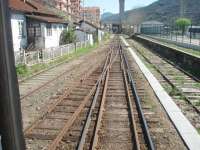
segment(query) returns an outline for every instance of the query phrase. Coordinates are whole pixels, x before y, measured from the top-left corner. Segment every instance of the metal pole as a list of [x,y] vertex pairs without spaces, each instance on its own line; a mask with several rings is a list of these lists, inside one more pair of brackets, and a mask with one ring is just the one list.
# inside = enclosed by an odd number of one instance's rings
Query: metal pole
[[8,0],[0,0],[0,55],[0,65],[1,63],[0,71],[0,80],[1,78],[0,87],[0,98],[1,96],[0,105],[0,133],[2,140],[1,139],[2,145],[2,149],[5,150],[25,150],[25,143],[22,128],[22,119],[20,101],[20,100],[17,77],[15,67],[14,58],[14,54],[12,42],[11,30],[10,19],[10,15],[8,7]]

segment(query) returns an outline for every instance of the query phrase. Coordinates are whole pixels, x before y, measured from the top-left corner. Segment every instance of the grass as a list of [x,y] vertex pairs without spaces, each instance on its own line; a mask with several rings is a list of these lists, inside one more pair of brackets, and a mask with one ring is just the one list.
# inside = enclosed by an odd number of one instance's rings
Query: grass
[[96,43],[92,46],[89,46],[85,48],[80,48],[75,51],[77,52],[67,55],[69,54],[63,55],[63,56],[56,59],[48,63],[44,64],[45,63],[38,64],[32,65],[34,66],[29,66],[22,64],[16,66],[16,71],[19,78],[26,78],[34,74],[46,69],[50,68],[50,67],[60,63],[65,62],[70,60],[81,56],[88,53],[94,49],[98,47],[98,45],[100,44]]
[[195,88],[200,88],[200,83],[197,83],[195,84],[194,85]]
[[200,128],[197,128],[197,131],[200,135]]
[[195,106],[200,106],[200,101],[199,101],[195,103]]

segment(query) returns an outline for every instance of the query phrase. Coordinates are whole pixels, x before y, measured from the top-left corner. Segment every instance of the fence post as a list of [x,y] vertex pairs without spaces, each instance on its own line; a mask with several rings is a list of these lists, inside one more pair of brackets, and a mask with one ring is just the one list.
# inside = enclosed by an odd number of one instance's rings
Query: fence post
[[54,48],[52,48],[52,61],[54,58]]
[[40,52],[41,51],[37,50],[37,62],[40,63]]
[[69,46],[71,45],[67,44],[67,55],[69,55]]
[[60,47],[61,57],[63,56],[63,47]]
[[80,42],[81,46],[81,50],[82,48],[82,41]]
[[27,64],[26,53],[24,49],[23,54],[23,58],[24,60],[23,59],[25,66]]
[[41,53],[42,63],[44,63],[44,55],[43,50],[42,48]]

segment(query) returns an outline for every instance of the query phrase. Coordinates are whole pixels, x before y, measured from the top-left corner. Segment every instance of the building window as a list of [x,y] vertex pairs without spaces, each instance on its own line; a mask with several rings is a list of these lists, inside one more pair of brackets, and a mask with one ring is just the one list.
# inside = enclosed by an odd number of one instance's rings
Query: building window
[[52,28],[51,24],[47,24],[46,26],[47,32],[47,36],[52,36]]
[[24,21],[18,21],[18,25],[19,33],[19,37],[24,37],[25,36],[24,29],[25,29],[24,26]]
[[55,25],[53,25],[54,32],[55,31],[57,30],[57,26]]
[[41,35],[41,28],[39,23],[32,23],[28,24],[28,36],[31,37],[40,37]]
[[59,25],[59,29],[62,30],[62,25]]

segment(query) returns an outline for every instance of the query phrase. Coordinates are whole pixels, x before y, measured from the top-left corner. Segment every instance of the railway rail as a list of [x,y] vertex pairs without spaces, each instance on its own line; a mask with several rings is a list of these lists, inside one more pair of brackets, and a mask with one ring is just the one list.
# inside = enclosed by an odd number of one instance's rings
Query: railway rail
[[[82,66],[80,65],[81,61],[81,58],[79,62],[72,63],[68,63],[68,61],[65,61],[61,63],[55,65],[38,73],[37,73],[30,77],[21,81],[19,81],[20,95],[20,99],[23,100],[27,98],[28,98],[42,89],[43,89],[52,83],[59,79],[66,78],[70,78],[70,74],[68,73],[72,72],[76,67],[79,71],[80,70]],[[105,49],[109,44],[109,43],[103,44],[105,45],[101,48]]]
[[28,128],[25,133],[27,140],[31,139],[34,141],[47,141],[43,149],[55,150],[56,149],[121,149],[123,146],[123,149],[154,149],[154,145],[152,141],[148,127],[142,109],[140,102],[140,98],[138,96],[130,70],[126,56],[123,52],[119,39],[116,39],[110,47],[110,49],[104,63],[95,71],[90,75],[82,80],[80,84],[77,84],[76,88],[66,93],[51,107],[47,113]]
[[165,88],[175,101],[180,107],[184,113],[194,126],[199,130],[200,128],[199,124],[200,122],[200,82],[198,79],[187,73],[172,63],[163,58],[156,53],[156,54],[149,50],[143,47],[139,44],[133,40],[129,40],[129,42],[137,51],[137,52],[149,66],[149,67],[153,67],[154,73]]

